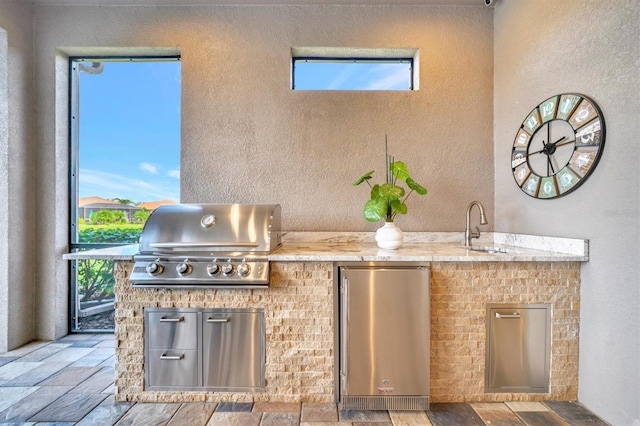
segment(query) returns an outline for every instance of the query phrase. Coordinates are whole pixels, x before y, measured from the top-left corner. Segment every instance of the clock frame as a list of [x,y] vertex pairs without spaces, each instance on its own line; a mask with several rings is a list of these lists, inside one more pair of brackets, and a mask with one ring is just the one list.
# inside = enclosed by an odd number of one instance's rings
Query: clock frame
[[540,199],[551,199],[560,197],[570,193],[579,187],[591,174],[600,160],[605,142],[605,122],[601,111],[596,103],[585,95],[573,93],[564,93],[550,97],[535,107],[526,117],[517,132],[512,149],[511,166],[514,178],[519,188],[529,196]]

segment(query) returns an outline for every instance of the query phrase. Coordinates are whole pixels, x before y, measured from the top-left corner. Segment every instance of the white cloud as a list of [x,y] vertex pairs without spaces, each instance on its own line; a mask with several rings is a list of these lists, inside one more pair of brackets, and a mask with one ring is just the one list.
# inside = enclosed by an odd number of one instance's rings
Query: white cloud
[[144,162],[139,165],[140,170],[142,170],[152,174],[157,174],[158,170],[157,166],[154,165],[149,163]]
[[166,174],[169,176],[173,178],[180,179],[180,171],[179,169],[175,169],[173,170],[168,170],[170,171]]

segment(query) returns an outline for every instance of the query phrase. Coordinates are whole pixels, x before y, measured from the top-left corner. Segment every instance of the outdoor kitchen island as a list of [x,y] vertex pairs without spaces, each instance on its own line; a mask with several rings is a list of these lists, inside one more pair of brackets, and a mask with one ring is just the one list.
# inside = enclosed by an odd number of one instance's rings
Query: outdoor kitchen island
[[[474,245],[498,247],[504,250],[491,252],[472,251],[463,247],[461,233],[406,233],[404,247],[391,251],[377,249],[371,233],[298,233],[283,234],[283,245],[268,256],[271,263],[270,287],[262,289],[168,289],[134,288],[129,280],[136,248],[131,246],[65,255],[66,259],[89,258],[108,258],[115,261],[116,289],[115,335],[116,339],[116,399],[121,401],[172,402],[234,401],[243,402],[334,402],[336,398],[334,329],[335,325],[334,287],[334,262],[371,261],[418,261],[431,263],[431,402],[577,400],[580,293],[580,264],[588,260],[588,244],[582,240],[493,233],[484,234]],[[265,391],[257,392],[154,391],[145,390],[144,363],[144,312],[145,308],[264,308],[266,323]],[[485,393],[486,306],[494,303],[517,304],[549,304],[551,308],[550,393]]]

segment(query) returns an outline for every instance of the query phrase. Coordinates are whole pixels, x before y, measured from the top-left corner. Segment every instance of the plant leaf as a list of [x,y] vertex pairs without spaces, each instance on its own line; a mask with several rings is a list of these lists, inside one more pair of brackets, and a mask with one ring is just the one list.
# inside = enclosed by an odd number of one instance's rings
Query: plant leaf
[[362,176],[355,182],[354,181],[354,186],[357,186],[366,181],[372,178],[372,173],[373,175],[374,171],[370,171]]
[[387,201],[383,198],[370,199],[365,205],[364,210],[364,216],[367,221],[375,222],[379,220],[385,216],[387,208]]
[[376,185],[372,186],[370,194],[370,198],[371,200],[375,200],[381,197],[380,186],[379,184],[374,184]]
[[405,194],[405,190],[402,187],[389,184],[384,184],[380,186],[380,195],[388,200],[396,200],[401,198]]
[[396,161],[392,163],[391,163],[390,167],[393,174],[396,178],[402,181],[406,181],[409,177],[409,172],[407,167],[405,163],[400,161]]
[[408,187],[413,190],[420,195],[424,195],[427,194],[427,189],[422,186],[414,181],[413,179],[409,177],[406,181]]
[[391,201],[391,206],[394,211],[395,212],[401,214],[406,214],[408,210],[407,205],[399,200],[395,200]]

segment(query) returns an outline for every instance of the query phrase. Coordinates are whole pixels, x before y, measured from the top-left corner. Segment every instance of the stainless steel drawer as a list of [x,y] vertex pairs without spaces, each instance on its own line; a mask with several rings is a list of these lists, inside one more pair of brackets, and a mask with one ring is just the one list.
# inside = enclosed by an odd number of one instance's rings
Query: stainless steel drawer
[[149,348],[162,350],[169,349],[176,349],[193,350],[197,349],[198,333],[198,316],[196,312],[185,312],[175,309],[163,311],[154,310],[148,313],[148,320],[146,324],[148,336]]
[[230,311],[214,310],[207,310],[203,312],[203,387],[212,390],[237,391],[252,391],[263,390],[265,386],[265,319],[263,310],[243,310],[235,309]]
[[169,350],[153,349],[149,351],[149,355],[147,360],[150,373],[147,378],[149,386],[160,387],[169,387],[173,388],[182,387],[193,387],[198,386],[198,350]]

